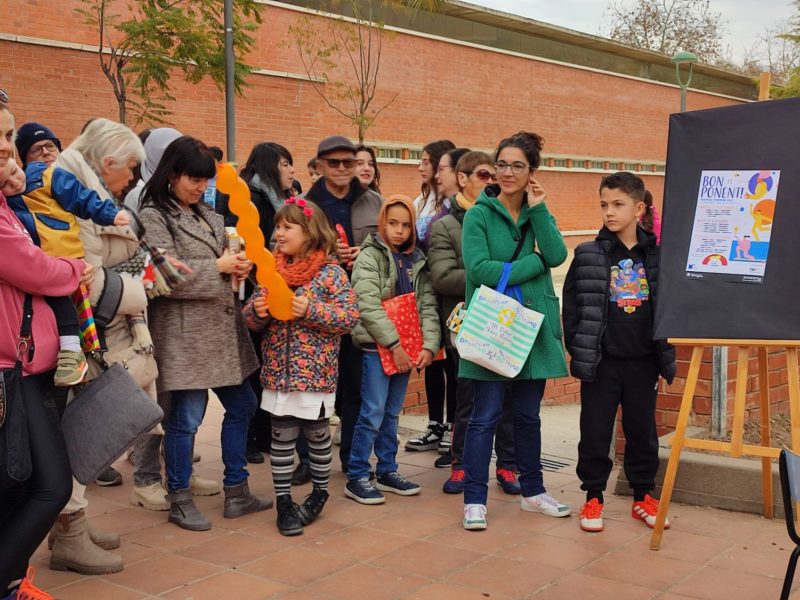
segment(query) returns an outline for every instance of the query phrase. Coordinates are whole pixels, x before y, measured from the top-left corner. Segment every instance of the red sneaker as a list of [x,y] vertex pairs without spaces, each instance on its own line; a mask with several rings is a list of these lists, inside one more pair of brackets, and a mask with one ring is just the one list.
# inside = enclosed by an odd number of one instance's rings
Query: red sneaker
[[35,572],[33,567],[29,567],[26,576],[22,581],[17,591],[16,600],[53,600],[53,596],[34,586],[32,582],[34,577]]
[[579,523],[582,530],[589,532],[599,532],[604,530],[603,515],[604,506],[597,498],[593,498],[584,504],[579,513]]
[[[654,528],[659,508],[659,501],[646,493],[644,501],[634,501],[632,507],[631,516],[635,519],[642,520],[649,528]],[[665,529],[669,528],[669,522],[666,518],[664,526]]]
[[521,494],[521,487],[515,471],[503,468],[497,468],[496,473],[496,478],[504,493],[512,495],[517,495]]
[[465,482],[465,472],[463,468],[458,468],[454,467],[451,472],[451,476],[443,485],[443,492],[449,494],[456,494],[463,493]]

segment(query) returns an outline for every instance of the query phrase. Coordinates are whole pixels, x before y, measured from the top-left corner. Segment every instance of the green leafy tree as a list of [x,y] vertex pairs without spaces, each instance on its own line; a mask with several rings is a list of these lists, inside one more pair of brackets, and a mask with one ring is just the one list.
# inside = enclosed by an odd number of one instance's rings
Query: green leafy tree
[[610,38],[629,45],[670,55],[679,50],[692,51],[701,61],[712,64],[718,62],[722,56],[721,38],[724,31],[721,14],[713,11],[710,5],[710,0],[645,0],[619,1],[615,0],[608,5],[608,12],[610,16]]
[[[114,0],[82,0],[84,6],[78,10],[98,34],[98,55],[102,71],[110,83],[118,104],[120,122],[126,123],[133,118],[136,123],[164,123],[172,112],[165,103],[176,100],[171,92],[170,80],[177,74],[195,85],[209,75],[220,89],[224,88],[225,71],[223,18],[224,14],[224,0],[133,0],[124,4]],[[255,0],[234,0],[234,22],[235,86],[237,93],[241,93],[247,76],[252,70],[241,58],[253,47],[255,40],[250,34],[261,22],[261,5]],[[124,18],[116,10],[124,8]]]
[[[359,141],[363,143],[366,132],[375,122],[378,116],[394,102],[398,94],[394,93],[387,99],[376,100],[379,84],[384,41],[390,32],[386,31],[384,22],[377,18],[386,9],[414,12],[421,10],[436,12],[443,10],[446,0],[334,0],[320,11],[326,18],[322,20],[302,16],[289,30],[289,41],[284,44],[295,48],[314,89],[329,107],[352,123],[357,129]],[[351,17],[342,16],[346,11]]]
[[[782,86],[774,86],[771,91],[773,97],[796,97],[800,96],[800,67],[795,63],[794,68],[789,71],[784,81]],[[788,43],[795,52],[800,52],[800,0],[795,0],[794,4],[797,12],[795,16],[791,21],[789,30],[780,36],[782,40]]]

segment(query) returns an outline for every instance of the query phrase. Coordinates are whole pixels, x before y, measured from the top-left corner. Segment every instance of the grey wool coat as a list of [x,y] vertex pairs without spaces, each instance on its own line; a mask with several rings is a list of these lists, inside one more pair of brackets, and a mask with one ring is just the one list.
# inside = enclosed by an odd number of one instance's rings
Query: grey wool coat
[[[194,271],[183,284],[166,297],[155,298],[149,305],[149,324],[159,371],[158,392],[193,389],[205,389],[239,384],[259,367],[254,348],[242,318],[239,301],[232,289],[230,276],[219,272],[216,261],[224,252],[225,240],[223,217],[202,202],[197,207],[197,213],[180,210],[178,214],[172,214],[149,207],[142,208],[139,216],[146,229],[145,238],[149,244],[163,249],[188,265]],[[213,230],[208,232],[199,219],[204,219]]]

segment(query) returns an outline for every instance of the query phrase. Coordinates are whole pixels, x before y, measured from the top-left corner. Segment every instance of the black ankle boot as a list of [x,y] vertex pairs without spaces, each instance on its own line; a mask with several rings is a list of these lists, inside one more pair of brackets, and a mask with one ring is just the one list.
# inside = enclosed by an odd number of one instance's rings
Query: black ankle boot
[[308,495],[303,503],[299,508],[299,517],[303,525],[307,526],[317,519],[329,497],[328,491],[315,488],[310,495]]
[[280,534],[286,536],[299,535],[303,533],[303,524],[300,517],[297,504],[293,502],[291,495],[277,495],[277,526]]

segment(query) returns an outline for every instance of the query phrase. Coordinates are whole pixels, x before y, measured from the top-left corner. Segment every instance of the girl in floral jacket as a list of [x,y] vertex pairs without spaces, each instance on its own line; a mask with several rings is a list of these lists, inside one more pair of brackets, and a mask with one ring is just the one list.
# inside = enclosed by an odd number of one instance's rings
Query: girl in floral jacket
[[[308,200],[289,198],[275,216],[276,264],[278,270],[295,293],[292,306],[293,320],[281,321],[269,316],[269,297],[266,289],[257,289],[243,310],[247,326],[256,331],[265,330],[262,343],[263,363],[261,378],[263,389],[261,407],[272,414],[271,467],[277,501],[277,526],[282,535],[297,535],[319,515],[328,497],[331,456],[331,442],[329,419],[334,407],[340,338],[355,328],[359,318],[358,304],[345,272],[335,261],[336,236],[322,211]],[[301,426],[309,445],[313,490],[300,507],[291,498],[291,479],[295,446]]]

